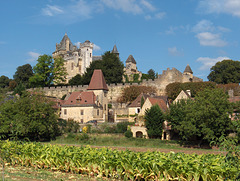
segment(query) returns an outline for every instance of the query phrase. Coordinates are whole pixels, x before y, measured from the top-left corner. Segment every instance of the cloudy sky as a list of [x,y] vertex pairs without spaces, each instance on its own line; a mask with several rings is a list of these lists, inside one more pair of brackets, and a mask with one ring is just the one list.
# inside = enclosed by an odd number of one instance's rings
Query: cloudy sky
[[11,78],[15,72],[17,67],[29,63],[33,66],[36,64],[37,57],[42,54],[47,54],[51,55],[55,50],[56,43],[60,42],[66,32],[71,40],[75,45],[88,39],[95,44],[94,55],[101,55],[106,51],[110,51],[116,43],[119,52],[121,61],[125,62],[130,54],[135,58],[139,70],[145,73],[151,68],[160,74],[168,68],[174,67],[183,72],[187,64],[191,65],[194,75],[206,80],[212,66],[218,61],[225,59],[239,60],[240,40],[240,0],[125,0],[33,0],[10,0],[6,1],[0,1],[0,21],[1,25],[0,32],[0,76],[4,75]]

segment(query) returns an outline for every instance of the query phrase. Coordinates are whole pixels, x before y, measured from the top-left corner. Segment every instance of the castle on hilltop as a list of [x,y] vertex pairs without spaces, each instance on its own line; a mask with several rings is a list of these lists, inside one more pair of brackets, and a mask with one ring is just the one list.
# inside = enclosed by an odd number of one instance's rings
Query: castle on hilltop
[[[65,34],[60,43],[56,43],[56,50],[52,53],[52,57],[54,58],[59,56],[63,58],[65,60],[64,64],[66,68],[67,72],[67,76],[66,83],[68,83],[70,79],[78,74],[82,75],[86,72],[86,68],[88,68],[93,61],[102,60],[102,56],[93,56],[93,45],[95,45],[88,40],[87,39],[84,43],[80,43],[80,47],[78,48],[75,44],[74,46],[66,33]],[[116,45],[114,45],[112,52],[119,56]]]

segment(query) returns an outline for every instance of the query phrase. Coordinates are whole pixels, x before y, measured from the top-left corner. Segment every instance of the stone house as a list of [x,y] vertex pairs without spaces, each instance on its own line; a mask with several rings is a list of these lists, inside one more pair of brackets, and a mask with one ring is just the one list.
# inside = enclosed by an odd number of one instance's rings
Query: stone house
[[189,90],[185,90],[187,91],[182,90],[178,95],[176,98],[173,102],[174,103],[176,103],[181,100],[191,99],[191,91]]
[[65,102],[61,107],[61,118],[64,119],[73,119],[81,123],[85,123],[88,121],[93,120],[97,120],[101,122],[105,122],[108,118],[108,101],[107,96],[108,88],[101,70],[94,70],[94,72],[92,76],[91,81],[87,89],[87,91],[76,92],[72,92]]

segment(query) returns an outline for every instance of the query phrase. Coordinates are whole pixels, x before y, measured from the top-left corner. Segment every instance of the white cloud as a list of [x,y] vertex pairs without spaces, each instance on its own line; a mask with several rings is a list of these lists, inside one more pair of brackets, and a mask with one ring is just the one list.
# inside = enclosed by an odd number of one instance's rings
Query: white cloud
[[173,48],[168,48],[168,53],[173,56],[183,56],[183,52],[178,50],[176,47],[171,47]]
[[193,32],[199,32],[212,31],[216,28],[214,27],[212,22],[208,20],[202,20],[198,22],[192,29]]
[[59,14],[63,14],[64,12],[61,8],[61,7],[55,5],[51,6],[52,5],[46,5],[48,6],[42,9],[42,14],[46,16],[54,16]]
[[156,9],[153,5],[146,0],[141,0],[141,2],[140,3],[145,7],[151,11],[155,11]]
[[101,47],[95,44],[93,46],[93,50],[97,51],[101,50]]
[[80,45],[81,42],[77,42],[73,44],[78,47],[79,49]]
[[30,51],[30,52],[27,53],[30,58],[26,60],[28,61],[27,62],[31,63],[32,62],[36,61],[40,55],[39,53]]
[[[158,12],[157,10],[149,0],[96,0],[92,1],[84,0],[72,0],[72,1],[64,6],[65,5],[60,6],[56,4],[50,5],[49,4],[41,10],[41,14],[46,17],[51,17],[51,20],[55,20],[55,22],[70,24],[79,21],[85,20],[93,17],[94,14],[103,13],[105,9],[112,9],[118,11],[135,15],[142,15],[147,19],[161,19],[165,16],[166,12]],[[52,1],[53,4],[56,1]],[[147,15],[147,13],[149,14],[151,15]]]
[[199,4],[199,9],[203,11],[205,13],[217,13],[217,14],[221,13],[230,14],[232,15],[240,18],[240,1],[238,0],[201,0]]
[[199,69],[202,70],[208,70],[218,62],[224,60],[229,59],[231,58],[225,57],[210,58],[208,57],[200,57],[195,61],[200,62],[203,64]]
[[220,34],[216,34],[208,32],[201,32],[203,33],[199,33],[195,36],[199,39],[200,45],[205,46],[209,46],[222,47],[227,45],[227,41],[226,43],[225,41],[221,39]]

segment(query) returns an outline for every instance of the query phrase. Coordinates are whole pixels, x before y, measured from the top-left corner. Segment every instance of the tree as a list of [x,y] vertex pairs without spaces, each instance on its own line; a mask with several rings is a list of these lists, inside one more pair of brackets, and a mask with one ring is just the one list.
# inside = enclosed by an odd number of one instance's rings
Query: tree
[[64,66],[64,61],[63,59],[59,57],[54,60],[53,59],[51,56],[47,55],[42,55],[38,58],[36,66],[33,67],[34,75],[29,79],[32,86],[37,87],[41,86],[42,87],[49,86],[53,83],[57,84],[65,81],[66,77],[65,76],[67,75],[66,70]]
[[11,91],[15,89],[17,86],[18,85],[16,81],[15,80],[11,80],[9,83],[9,88]]
[[174,100],[175,100],[177,96],[178,96],[182,89],[183,90],[190,90],[191,92],[191,96],[194,97],[198,94],[198,92],[202,91],[207,88],[211,89],[216,88],[216,83],[212,82],[188,82],[184,83],[174,82],[176,83],[171,83],[166,86],[166,91],[169,99],[173,101]]
[[148,77],[149,79],[153,79],[153,81],[156,77],[156,74],[154,70],[152,69],[151,68],[148,72]]
[[69,84],[72,85],[83,85],[83,77],[79,74],[77,74],[77,75],[73,77],[73,78],[69,80]]
[[122,92],[120,97],[118,98],[118,102],[123,103],[129,103],[136,99],[141,93],[151,94],[155,94],[156,92],[156,88],[149,86],[128,86],[130,87],[125,87]]
[[209,81],[212,81],[217,83],[218,84],[238,83],[240,83],[240,62],[238,61],[228,60],[224,60],[220,62],[218,62],[209,70],[211,71],[209,75],[208,76]]
[[229,115],[233,112],[232,104],[228,101],[228,97],[222,89],[205,89],[197,94],[194,101],[189,101],[185,104],[182,102],[176,105],[170,106],[170,116],[169,120],[171,123],[172,127],[178,131],[180,135],[183,140],[191,140],[192,138],[196,138],[200,141],[200,145],[204,140],[208,143],[214,140],[217,140],[222,135],[228,135],[232,127],[232,123]]
[[27,138],[31,140],[37,141],[41,141],[53,139],[58,135],[57,117],[53,108],[54,103],[50,101],[42,95],[37,93],[31,94],[25,92],[21,97],[6,102],[0,106],[0,135],[9,138],[13,138],[22,139]]
[[91,63],[89,68],[86,69],[86,73],[83,76],[83,83],[85,84],[89,84],[90,81],[93,73],[94,69],[101,69],[105,78],[107,84],[112,83],[118,83],[122,82],[123,70],[124,66],[122,62],[120,60],[117,55],[108,51],[103,54],[102,56],[102,60],[100,61],[95,61]]
[[144,117],[146,121],[145,124],[149,138],[161,138],[162,136],[162,128],[164,120],[164,115],[161,110],[159,106],[159,105],[155,104],[157,105],[153,105],[149,110],[148,108],[145,112],[145,117]]
[[29,78],[33,76],[33,72],[32,67],[30,64],[24,64],[26,65],[19,66],[17,69],[17,70],[13,76],[14,80],[19,84],[21,82],[27,87],[29,87]]
[[0,78],[0,87],[3,88],[10,86],[9,85],[10,79],[6,76],[2,75]]

